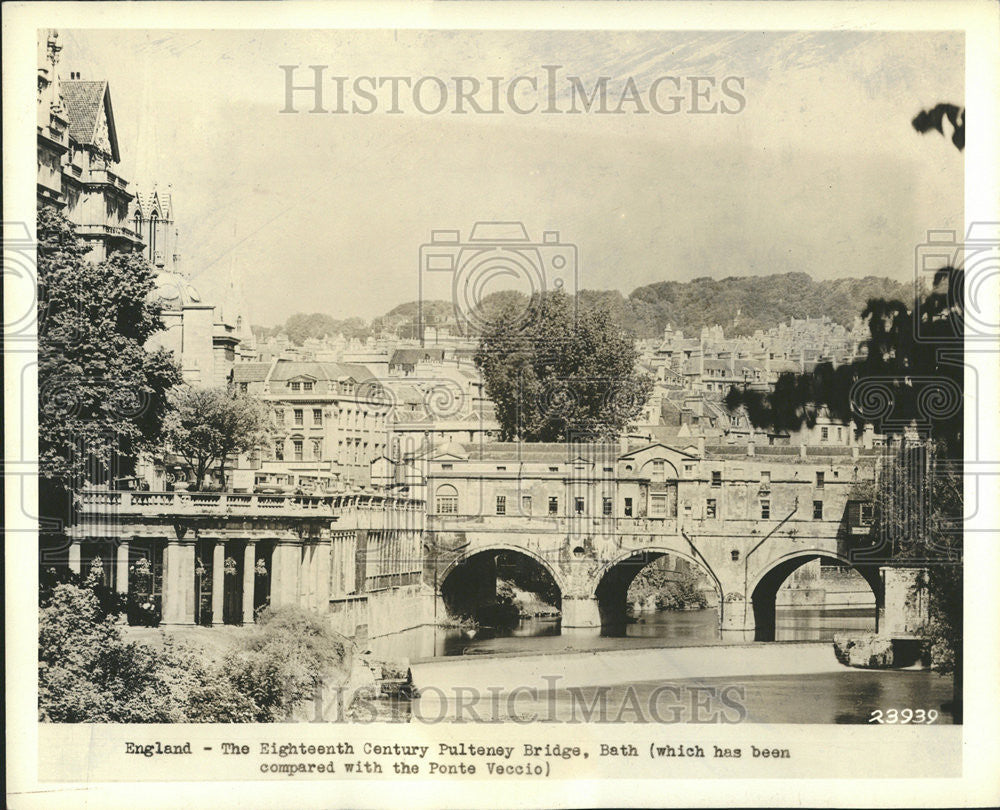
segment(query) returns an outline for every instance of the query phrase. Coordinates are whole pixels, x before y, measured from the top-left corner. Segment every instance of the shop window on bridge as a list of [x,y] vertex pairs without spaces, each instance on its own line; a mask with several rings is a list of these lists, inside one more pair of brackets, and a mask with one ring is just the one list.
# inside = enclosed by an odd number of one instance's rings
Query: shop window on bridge
[[706,519],[716,519],[718,515],[717,506],[717,499],[706,499]]
[[711,487],[721,487],[722,483],[722,471],[712,471],[711,478]]
[[760,512],[762,520],[771,520],[770,501],[765,499],[760,501]]
[[650,514],[653,517],[665,517],[666,511],[666,498],[662,495],[651,495]]
[[816,489],[824,488],[825,482],[825,473],[822,471],[816,471]]
[[502,495],[498,495],[496,498],[496,515],[506,515],[506,496]]
[[558,497],[554,496],[550,496],[548,502],[548,515],[557,515],[559,511]]
[[450,485],[442,485],[438,487],[435,495],[436,505],[436,510],[438,514],[458,514],[458,494],[456,488]]
[[604,497],[602,505],[602,514],[605,516],[611,516],[613,509],[613,502],[612,498],[608,497]]
[[523,495],[521,498],[521,510],[523,515],[531,516],[532,512],[532,497],[529,495]]
[[575,514],[579,515],[583,515],[585,511],[585,499],[582,497],[575,497],[574,504],[574,508]]
[[624,500],[624,515],[627,517],[633,517],[633,499],[627,496]]
[[823,520],[823,500],[813,500],[813,520]]

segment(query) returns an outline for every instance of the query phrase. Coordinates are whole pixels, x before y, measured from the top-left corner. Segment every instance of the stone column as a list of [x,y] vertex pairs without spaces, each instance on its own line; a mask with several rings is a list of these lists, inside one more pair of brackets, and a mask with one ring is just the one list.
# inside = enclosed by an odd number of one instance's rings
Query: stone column
[[301,541],[298,537],[293,538],[278,538],[272,557],[271,594],[271,604],[275,606],[281,605],[298,604],[299,572],[302,546]]
[[129,586],[129,556],[130,544],[128,539],[121,539],[116,550],[115,581],[115,588],[118,593],[124,594],[128,594]]
[[79,575],[82,573],[81,549],[81,542],[77,539],[71,539],[68,549],[68,566],[70,571]]
[[225,544],[223,540],[217,540],[213,546],[212,567],[212,625],[222,625],[224,613],[225,578],[224,566],[225,562]]
[[164,552],[163,591],[162,598],[162,625],[189,625],[194,624],[195,607],[194,603],[195,597],[194,577],[195,561],[195,545],[193,540],[183,540],[176,538],[168,538]]
[[331,565],[331,556],[332,552],[330,539],[328,536],[321,539],[316,548],[317,560],[316,593],[316,609],[322,614],[327,613],[329,608]]
[[568,630],[600,630],[601,622],[597,598],[574,598],[568,597],[562,599],[562,617],[561,628]]
[[254,620],[254,596],[256,553],[256,540],[248,539],[244,550],[242,600],[242,619],[244,624],[252,624]]

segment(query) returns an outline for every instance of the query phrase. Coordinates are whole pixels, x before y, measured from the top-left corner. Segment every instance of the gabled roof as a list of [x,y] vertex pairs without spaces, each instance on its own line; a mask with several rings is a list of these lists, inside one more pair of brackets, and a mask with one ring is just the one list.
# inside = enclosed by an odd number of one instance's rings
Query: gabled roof
[[95,138],[101,113],[105,115],[107,123],[109,144],[114,162],[121,162],[108,83],[104,81],[69,80],[61,82],[61,90],[69,124],[69,137],[82,145],[95,145]]
[[655,448],[661,448],[670,452],[681,455],[693,458],[690,454],[682,450],[657,442],[640,447],[630,451],[620,456],[620,459],[630,459],[641,453],[644,453]]

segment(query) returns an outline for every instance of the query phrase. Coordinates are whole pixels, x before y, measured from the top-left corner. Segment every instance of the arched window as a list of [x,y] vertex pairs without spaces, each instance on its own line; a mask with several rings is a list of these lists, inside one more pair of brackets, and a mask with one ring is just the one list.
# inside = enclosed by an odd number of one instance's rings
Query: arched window
[[134,231],[137,236],[141,237],[142,231],[142,223],[141,212],[137,210],[134,217]]
[[458,493],[454,486],[447,484],[443,484],[437,488],[435,496],[436,502],[436,510],[438,514],[458,514]]
[[149,235],[149,256],[150,260],[155,260],[156,252],[156,243],[158,220],[158,213],[154,210],[150,216]]

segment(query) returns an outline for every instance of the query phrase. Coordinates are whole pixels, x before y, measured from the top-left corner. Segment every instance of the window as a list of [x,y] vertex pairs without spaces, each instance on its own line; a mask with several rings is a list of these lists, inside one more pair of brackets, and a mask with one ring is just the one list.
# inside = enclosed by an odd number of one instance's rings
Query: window
[[823,520],[823,500],[813,500],[813,520]]
[[549,472],[558,472],[559,469],[558,466],[551,466],[547,468]]
[[506,515],[506,496],[500,495],[496,497],[496,515]]
[[275,422],[280,425],[284,423],[284,411],[281,409],[276,409],[274,412]]
[[633,516],[633,499],[627,496],[624,500],[624,513],[627,518]]
[[554,496],[550,496],[548,500],[548,515],[554,515],[558,514],[559,509],[558,502],[558,497]]
[[837,431],[837,437],[838,441],[842,441],[843,437],[843,432],[842,434],[843,428],[838,426]]
[[312,410],[312,420],[314,425],[322,425],[323,421],[323,416],[322,409],[317,408]]
[[770,520],[770,500],[760,500],[761,520]]
[[508,467],[499,465],[496,467],[497,471],[506,471]]
[[816,476],[816,488],[823,488],[825,483],[825,474],[821,471],[817,471]]
[[440,485],[436,492],[436,505],[438,514],[457,514],[458,510],[458,494],[456,488],[450,485]]
[[612,498],[608,497],[604,497],[602,505],[602,514],[605,516],[611,516],[613,509],[613,503]]
[[722,471],[712,471],[711,486],[714,487],[721,487],[722,483]]
[[294,460],[299,461],[303,460],[303,442],[301,439],[293,440],[293,446]]
[[299,426],[303,425],[303,409],[293,409],[293,419],[294,425]]
[[657,517],[661,517],[665,516],[666,510],[666,497],[662,495],[654,495],[651,497],[650,512],[651,515]]
[[665,476],[665,462],[662,460],[654,460],[652,463],[652,479],[658,481],[664,480]]
[[574,504],[574,508],[575,514],[580,515],[584,514],[585,508],[585,501],[583,497],[575,497]]
[[243,393],[248,393],[249,383],[247,382],[241,382],[240,385],[240,391]]
[[771,476],[770,471],[761,471],[760,475],[761,479],[761,489],[766,490],[770,489],[771,480]]
[[443,463],[441,466],[442,470],[452,470],[453,468],[453,464],[449,463]]
[[869,526],[873,523],[874,513],[874,509],[873,504],[867,503],[860,505],[860,524],[864,526]]
[[717,519],[717,499],[706,499],[706,519]]
[[523,495],[521,498],[521,504],[522,514],[527,515],[532,515],[532,497],[529,495]]
[[304,391],[312,391],[314,386],[313,381],[305,381],[302,386]]
[[290,387],[292,391],[296,392],[300,391],[301,387],[301,383],[296,381],[297,382],[292,382],[290,383]]
[[276,442],[274,448],[274,453],[276,461],[284,461],[284,442]]
[[821,427],[821,441],[825,442],[829,440],[829,427]]
[[322,446],[320,440],[313,440],[312,445],[313,459],[318,460],[322,458]]
[[692,476],[694,472],[694,463],[684,463],[684,472],[686,477]]

